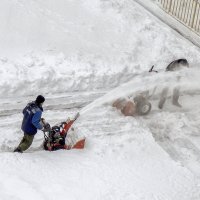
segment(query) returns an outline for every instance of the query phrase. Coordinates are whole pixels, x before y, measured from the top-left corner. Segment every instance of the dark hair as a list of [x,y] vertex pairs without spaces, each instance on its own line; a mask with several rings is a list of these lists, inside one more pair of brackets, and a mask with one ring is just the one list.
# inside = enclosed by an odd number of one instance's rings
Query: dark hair
[[45,100],[45,99],[42,95],[38,95],[35,102],[37,103],[35,104],[39,104],[38,105],[44,102]]

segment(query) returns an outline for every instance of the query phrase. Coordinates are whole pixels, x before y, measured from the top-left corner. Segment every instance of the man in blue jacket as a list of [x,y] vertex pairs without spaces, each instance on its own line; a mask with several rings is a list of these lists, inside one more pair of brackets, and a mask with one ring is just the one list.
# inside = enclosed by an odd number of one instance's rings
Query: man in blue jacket
[[23,115],[24,115],[21,128],[24,133],[24,136],[21,141],[17,148],[13,151],[16,152],[21,152],[21,153],[26,150],[30,147],[33,141],[34,137],[37,132],[37,130],[41,130],[45,128],[41,120],[41,118],[43,110],[42,106],[45,100],[45,99],[42,95],[38,95],[40,96],[37,96],[36,100],[27,104],[27,105],[23,110]]

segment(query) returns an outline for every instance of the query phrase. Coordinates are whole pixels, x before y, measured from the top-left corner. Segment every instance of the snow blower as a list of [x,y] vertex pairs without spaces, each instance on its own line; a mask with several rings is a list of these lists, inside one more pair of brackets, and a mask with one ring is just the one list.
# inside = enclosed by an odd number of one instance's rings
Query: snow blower
[[[52,127],[47,123],[43,121],[44,125],[49,128],[47,128],[43,131],[44,133],[44,138],[43,147],[44,149],[49,151],[53,151],[61,149],[67,149],[65,150],[76,149],[83,149],[85,144],[85,138],[81,138],[81,140],[75,132],[73,127],[72,129],[71,126],[73,126],[72,125],[80,115],[78,112],[73,119],[69,119],[65,122],[61,122],[61,123]],[[71,128],[71,130],[71,131],[69,135],[68,132],[70,129]]]

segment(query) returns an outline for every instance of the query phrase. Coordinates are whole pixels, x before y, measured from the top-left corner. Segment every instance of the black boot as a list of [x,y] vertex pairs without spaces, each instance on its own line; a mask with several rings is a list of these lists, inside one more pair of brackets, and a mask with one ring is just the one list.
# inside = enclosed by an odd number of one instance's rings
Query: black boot
[[15,148],[13,152],[23,153],[23,151],[18,147],[16,148]]

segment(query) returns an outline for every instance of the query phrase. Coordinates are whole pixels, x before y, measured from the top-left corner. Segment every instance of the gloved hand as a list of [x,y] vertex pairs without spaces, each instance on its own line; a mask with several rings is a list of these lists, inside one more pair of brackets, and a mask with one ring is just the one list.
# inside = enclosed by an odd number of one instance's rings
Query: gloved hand
[[50,130],[51,128],[50,124],[49,123],[45,123],[42,129],[42,131],[46,132]]

